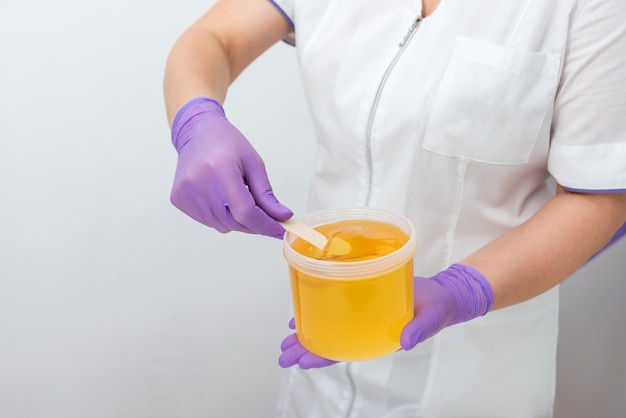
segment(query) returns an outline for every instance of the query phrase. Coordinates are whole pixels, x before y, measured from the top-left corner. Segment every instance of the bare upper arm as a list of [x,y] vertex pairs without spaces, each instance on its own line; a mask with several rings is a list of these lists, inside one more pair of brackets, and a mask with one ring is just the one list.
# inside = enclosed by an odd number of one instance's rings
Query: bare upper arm
[[576,199],[580,202],[597,208],[610,217],[615,219],[617,227],[621,226],[626,220],[626,192],[612,192],[592,193],[572,192],[565,189],[561,186],[557,184],[557,197],[572,197]]
[[292,29],[287,21],[269,0],[218,0],[210,10],[194,23],[193,27],[209,31],[222,45],[229,59],[231,68],[231,81],[235,79],[250,63],[270,47],[291,33]]

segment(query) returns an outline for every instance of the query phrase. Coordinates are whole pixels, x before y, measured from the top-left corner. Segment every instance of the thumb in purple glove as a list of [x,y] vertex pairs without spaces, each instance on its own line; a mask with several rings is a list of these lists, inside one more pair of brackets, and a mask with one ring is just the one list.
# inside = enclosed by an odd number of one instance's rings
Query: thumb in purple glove
[[274,195],[262,160],[256,151],[239,130],[228,121],[221,105],[214,98],[198,97],[189,102],[179,110],[172,124],[172,142],[179,154],[177,166],[171,193],[171,202],[179,209],[197,221],[224,233],[234,231],[261,234],[282,239],[285,230],[275,220],[288,220],[293,214],[288,208],[279,203]]
[[409,350],[419,343],[433,336],[445,328],[486,314],[493,307],[494,297],[492,289],[486,278],[477,270],[469,266],[458,264],[454,264],[447,269],[430,278],[414,277],[414,286],[415,317],[405,326],[401,334],[400,344],[404,350]]

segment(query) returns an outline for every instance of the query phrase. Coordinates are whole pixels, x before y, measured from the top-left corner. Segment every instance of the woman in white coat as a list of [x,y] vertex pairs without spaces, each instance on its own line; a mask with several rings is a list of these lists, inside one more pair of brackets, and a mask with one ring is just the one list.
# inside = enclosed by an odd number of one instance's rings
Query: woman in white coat
[[416,305],[422,308],[401,334],[403,351],[373,361],[335,364],[306,352],[293,335],[285,339],[280,364],[291,368],[277,414],[282,418],[387,417],[551,417],[554,394],[558,298],[558,284],[604,247],[626,222],[626,121],[626,4],[621,0],[500,0],[357,1],[321,0],[221,0],[186,31],[173,48],[168,61],[164,85],[167,111],[179,157],[171,202],[194,219],[221,232],[238,231],[281,237],[284,231],[277,222],[293,215],[273,194],[262,160],[244,136],[227,121],[222,106],[229,85],[246,66],[277,41],[285,40],[295,45],[319,145],[310,198],[310,210],[366,204],[404,214],[414,223],[421,246],[415,258]]

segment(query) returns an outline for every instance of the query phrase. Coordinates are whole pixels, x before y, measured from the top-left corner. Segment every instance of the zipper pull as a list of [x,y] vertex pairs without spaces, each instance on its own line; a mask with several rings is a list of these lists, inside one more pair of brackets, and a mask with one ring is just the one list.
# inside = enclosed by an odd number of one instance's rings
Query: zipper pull
[[399,48],[400,47],[404,46],[413,32],[419,25],[423,19],[422,15],[418,15],[413,21],[407,32],[402,40],[399,44]]

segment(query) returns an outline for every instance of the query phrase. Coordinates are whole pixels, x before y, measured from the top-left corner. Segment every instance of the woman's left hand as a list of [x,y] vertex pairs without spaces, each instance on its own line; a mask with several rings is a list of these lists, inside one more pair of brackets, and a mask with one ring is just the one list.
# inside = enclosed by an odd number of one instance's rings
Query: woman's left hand
[[[281,345],[282,354],[279,358],[279,365],[284,368],[288,368],[297,364],[301,369],[319,368],[328,366],[338,363],[335,361],[323,358],[311,353],[303,347],[297,338],[296,333],[293,333],[284,339]],[[293,318],[289,321],[289,328],[295,331],[295,322]]]

